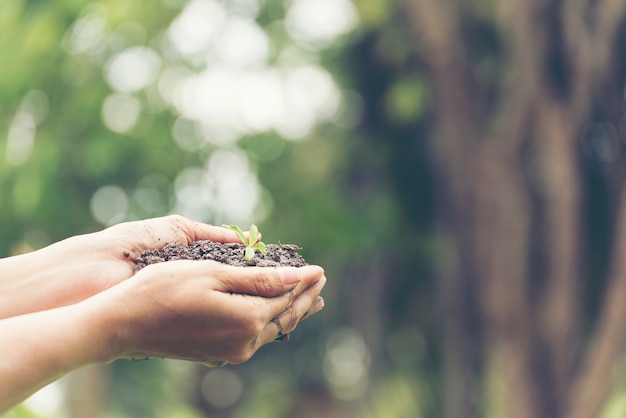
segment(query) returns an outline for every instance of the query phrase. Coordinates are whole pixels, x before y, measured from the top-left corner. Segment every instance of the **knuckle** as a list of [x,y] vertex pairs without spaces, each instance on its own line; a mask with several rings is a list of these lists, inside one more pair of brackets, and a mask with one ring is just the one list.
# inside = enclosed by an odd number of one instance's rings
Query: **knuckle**
[[265,327],[265,322],[261,316],[256,314],[252,314],[243,322],[242,327],[242,332],[244,336],[248,339],[255,338],[261,334]]
[[174,235],[179,240],[183,242],[190,243],[190,237],[193,236],[193,229],[192,222],[187,218],[181,215],[177,214],[173,214],[166,217],[166,218]]
[[265,319],[260,317],[261,316],[257,316],[253,321],[254,324],[252,328],[253,330],[252,336],[256,337],[260,335],[261,335],[264,330],[266,326],[266,322]]
[[180,224],[186,222],[187,220],[188,219],[183,216],[178,214],[171,214],[166,216],[167,221],[173,224]]

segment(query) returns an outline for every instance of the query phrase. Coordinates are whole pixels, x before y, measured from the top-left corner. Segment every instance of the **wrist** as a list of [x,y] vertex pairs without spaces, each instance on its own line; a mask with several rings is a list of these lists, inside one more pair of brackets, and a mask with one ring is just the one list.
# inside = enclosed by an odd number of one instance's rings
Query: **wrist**
[[86,334],[89,334],[90,344],[94,345],[92,352],[90,354],[92,362],[97,363],[109,363],[119,358],[123,357],[128,343],[129,335],[126,324],[127,310],[114,302],[111,301],[107,294],[108,292],[103,292],[84,301],[76,305],[81,311],[81,320],[84,325]]
[[114,359],[111,344],[111,338],[107,320],[100,315],[99,310],[89,305],[81,303],[54,309],[17,316],[0,321],[0,376],[0,414],[37,390],[71,371],[90,364],[109,362]]

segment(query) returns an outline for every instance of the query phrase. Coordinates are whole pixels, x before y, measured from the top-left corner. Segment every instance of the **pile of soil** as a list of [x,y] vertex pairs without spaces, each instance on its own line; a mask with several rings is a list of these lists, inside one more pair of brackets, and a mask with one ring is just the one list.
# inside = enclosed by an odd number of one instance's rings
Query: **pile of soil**
[[212,260],[234,266],[257,266],[264,267],[287,266],[301,267],[307,264],[303,257],[296,252],[301,248],[291,244],[270,244],[266,246],[267,254],[263,255],[257,250],[254,258],[248,262],[244,260],[245,246],[235,243],[222,243],[205,240],[193,242],[187,247],[177,243],[170,243],[159,250],[149,250],[142,252],[140,256],[134,260],[136,272],[147,265],[176,260]]

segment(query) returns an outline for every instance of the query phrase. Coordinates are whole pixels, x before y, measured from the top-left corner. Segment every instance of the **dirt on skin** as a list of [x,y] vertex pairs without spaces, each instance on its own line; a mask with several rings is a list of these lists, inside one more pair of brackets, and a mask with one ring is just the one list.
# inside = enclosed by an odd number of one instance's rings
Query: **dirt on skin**
[[176,260],[212,260],[230,265],[247,267],[252,266],[268,267],[285,266],[301,267],[307,265],[306,261],[297,252],[300,247],[290,244],[266,244],[267,254],[263,255],[257,250],[253,259],[249,261],[244,260],[245,245],[234,243],[222,243],[205,240],[193,242],[187,247],[177,243],[170,243],[159,250],[149,250],[142,252],[140,256],[134,260],[136,272],[147,265]]

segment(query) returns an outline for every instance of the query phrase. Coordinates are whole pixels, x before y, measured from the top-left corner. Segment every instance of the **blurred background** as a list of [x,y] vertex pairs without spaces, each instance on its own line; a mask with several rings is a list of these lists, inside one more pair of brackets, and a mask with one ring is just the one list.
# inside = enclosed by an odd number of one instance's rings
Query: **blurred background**
[[210,369],[179,361],[118,362],[81,369],[45,388],[7,414],[7,418],[66,417],[248,418],[626,417],[626,366],[623,357],[626,335],[626,191],[624,182],[626,39],[625,3],[620,1],[462,0],[133,0],[0,0],[0,257],[31,251],[69,236],[94,231],[119,222],[177,213],[205,222],[260,226],[265,243],[297,243],[308,262],[324,266],[329,281],[324,292],[327,308],[298,326],[289,343],[265,346],[247,364]]

